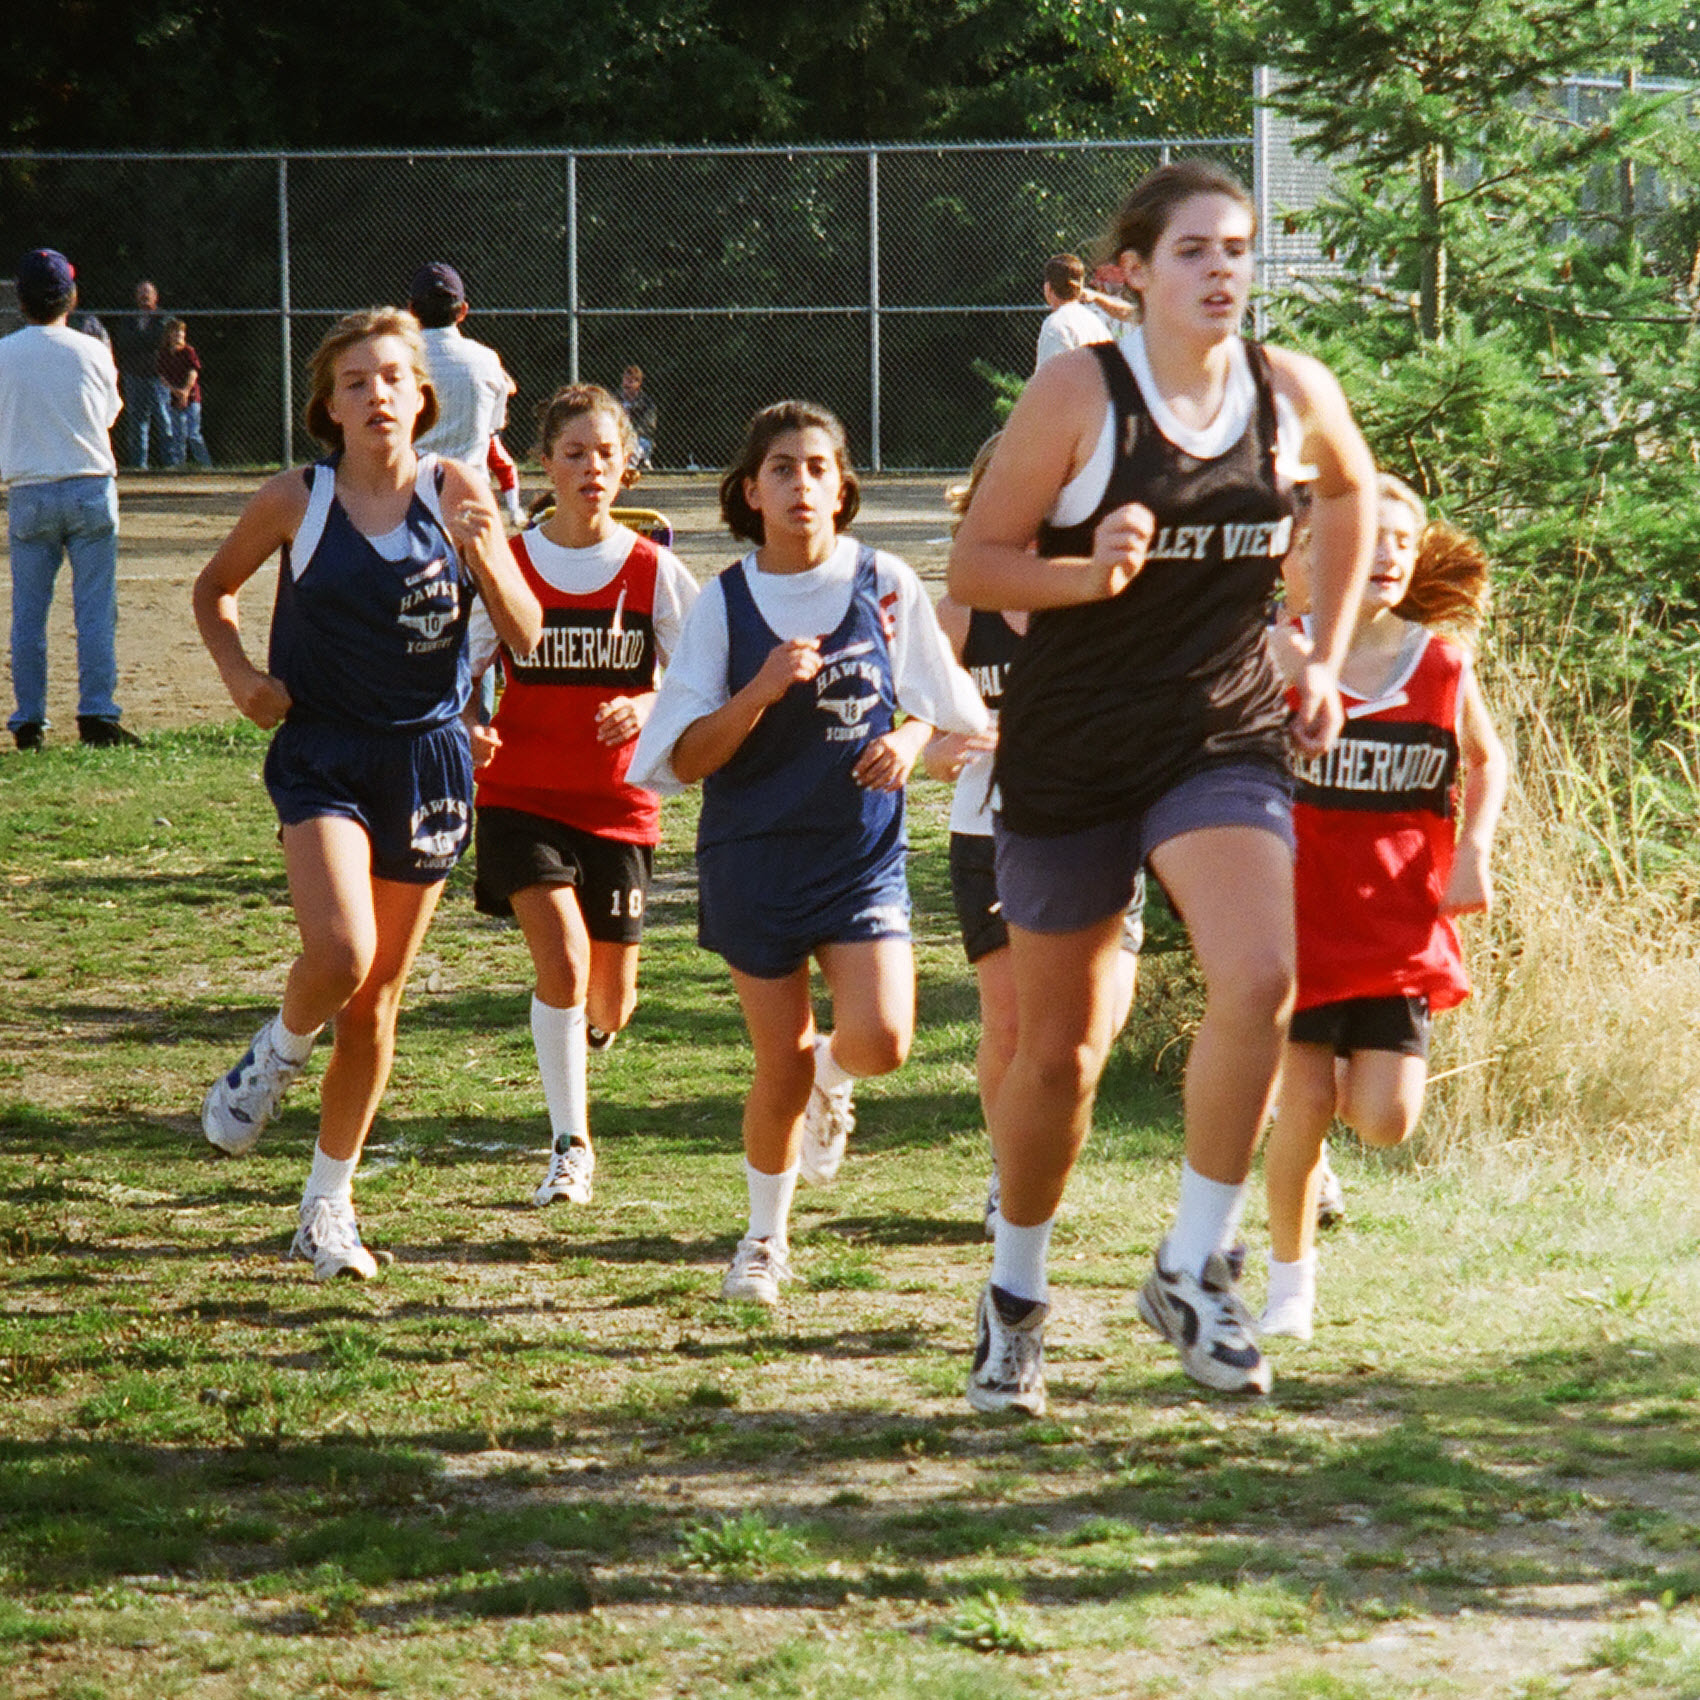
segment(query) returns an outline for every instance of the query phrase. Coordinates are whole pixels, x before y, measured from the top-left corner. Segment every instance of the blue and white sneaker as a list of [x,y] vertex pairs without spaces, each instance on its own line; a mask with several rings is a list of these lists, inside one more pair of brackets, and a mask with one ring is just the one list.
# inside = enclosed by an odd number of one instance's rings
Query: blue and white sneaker
[[1050,1306],[1042,1301],[1022,1299],[988,1282],[981,1294],[976,1317],[976,1347],[966,1388],[967,1402],[976,1410],[990,1414],[1011,1410],[1035,1417],[1045,1414],[1046,1404],[1043,1353],[1043,1330]]
[[1271,1371],[1258,1346],[1251,1314],[1238,1294],[1236,1265],[1244,1260],[1231,1254],[1213,1253],[1199,1276],[1165,1268],[1160,1246],[1153,1270],[1138,1295],[1138,1310],[1144,1321],[1179,1350],[1184,1373],[1203,1385],[1224,1392],[1267,1394],[1272,1383]]
[[256,1035],[235,1068],[215,1081],[204,1096],[201,1117],[206,1140],[229,1156],[240,1156],[253,1149],[289,1087],[301,1072],[305,1064],[288,1062],[272,1043],[270,1020]]
[[[302,1201],[298,1226],[288,1256],[312,1261],[315,1278],[322,1281],[339,1277],[369,1279],[376,1275],[380,1260],[362,1243],[352,1201],[320,1196]],[[386,1252],[381,1261],[390,1262],[394,1259]]]

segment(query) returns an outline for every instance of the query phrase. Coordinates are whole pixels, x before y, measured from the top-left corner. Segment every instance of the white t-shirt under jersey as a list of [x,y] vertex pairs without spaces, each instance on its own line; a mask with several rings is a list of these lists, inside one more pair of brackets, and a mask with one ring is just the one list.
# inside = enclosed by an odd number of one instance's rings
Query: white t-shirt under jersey
[[[875,556],[878,597],[890,614],[889,651],[898,706],[906,713],[944,731],[976,732],[987,727],[987,714],[969,675],[955,662],[926,592],[911,568],[898,558],[879,550]],[[707,586],[690,613],[649,719],[637,742],[628,781],[666,795],[684,789],[670,765],[674,746],[687,728],[731,699],[728,683],[729,641],[724,596],[718,579]],[[791,575],[758,571],[753,551],[738,563],[760,615],[781,641],[820,636],[835,631],[850,607],[859,547],[853,538],[841,537],[828,560],[812,570]]]
[[[623,566],[638,536],[630,529],[617,523],[601,543],[577,549],[554,544],[537,526],[526,531],[522,537],[532,565],[544,582],[565,595],[589,595],[609,583]],[[652,618],[658,654],[663,666],[668,664],[677,647],[686,617],[701,591],[691,573],[669,549],[657,547],[658,563]],[[482,675],[493,659],[500,642],[482,598],[474,604],[467,637],[474,678]]]
[[[1222,403],[1212,421],[1203,428],[1190,428],[1177,417],[1161,395],[1151,370],[1141,330],[1134,326],[1117,344],[1137,383],[1146,406],[1164,438],[1200,461],[1218,458],[1240,441],[1256,406],[1256,390],[1243,340],[1236,337],[1230,345],[1230,366]],[[1090,517],[1103,497],[1114,461],[1115,415],[1113,403],[1108,403],[1100,434],[1089,460],[1059,494],[1048,518],[1058,528],[1078,524]],[[1303,428],[1293,404],[1277,391],[1275,398],[1278,470],[1297,481],[1314,476],[1314,471],[1301,463]]]

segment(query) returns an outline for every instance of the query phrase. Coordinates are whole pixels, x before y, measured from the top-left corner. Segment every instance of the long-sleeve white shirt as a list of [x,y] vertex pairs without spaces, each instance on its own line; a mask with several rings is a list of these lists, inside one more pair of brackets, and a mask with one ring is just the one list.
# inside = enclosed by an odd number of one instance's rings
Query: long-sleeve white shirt
[[484,478],[490,437],[504,426],[511,383],[496,351],[463,335],[456,325],[424,330],[423,339],[432,385],[438,401],[439,414],[431,429],[415,440],[416,451],[437,453],[463,462]]
[[[898,707],[906,714],[946,731],[977,732],[987,727],[987,713],[969,675],[955,661],[926,591],[910,567],[882,550],[874,557],[879,598],[891,619],[890,658]],[[729,702],[729,640],[724,595],[718,579],[706,587],[689,614],[650,717],[638,741],[629,773],[629,781],[666,795],[685,789],[670,764],[674,746],[692,724]],[[759,572],[753,551],[739,563],[759,613],[780,640],[823,636],[835,630],[849,610],[859,549],[853,537],[841,537],[827,562],[804,573],[782,574]]]

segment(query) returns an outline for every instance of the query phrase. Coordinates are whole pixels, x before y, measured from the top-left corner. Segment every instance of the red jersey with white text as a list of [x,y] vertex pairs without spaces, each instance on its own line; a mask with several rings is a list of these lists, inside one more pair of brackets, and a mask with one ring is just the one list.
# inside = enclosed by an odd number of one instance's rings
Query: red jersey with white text
[[1369,701],[1341,688],[1347,719],[1336,744],[1323,757],[1294,757],[1298,968],[1298,1010],[1363,997],[1424,995],[1435,1013],[1464,1001],[1470,990],[1455,924],[1439,912],[1456,852],[1455,798],[1459,759],[1457,730],[1468,657],[1456,644],[1425,632],[1415,657],[1379,697]]
[[501,658],[508,681],[492,724],[502,740],[493,760],[478,773],[477,804],[519,810],[618,841],[652,845],[659,840],[659,800],[653,792],[625,783],[636,740],[610,746],[598,740],[596,713],[609,699],[652,692],[658,681],[658,655],[654,624],[658,559],[655,545],[638,535],[623,565],[605,585],[584,594],[567,593],[550,585],[534,567],[523,536],[510,540],[514,556],[543,609],[543,632],[531,654],[515,657],[504,644]]

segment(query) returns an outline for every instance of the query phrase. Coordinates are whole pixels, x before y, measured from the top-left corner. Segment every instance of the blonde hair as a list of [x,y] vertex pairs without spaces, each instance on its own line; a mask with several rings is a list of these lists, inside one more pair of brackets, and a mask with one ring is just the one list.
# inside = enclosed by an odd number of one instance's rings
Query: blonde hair
[[966,480],[946,487],[945,500],[952,516],[951,529],[953,537],[982,481],[1002,435],[1001,431],[995,432],[980,445],[971,464]]
[[1380,472],[1377,476],[1377,493],[1379,499],[1394,501],[1407,507],[1416,519],[1416,530],[1420,535],[1429,522],[1428,511],[1425,502],[1409,485],[1390,473]]
[[317,440],[338,451],[344,447],[343,429],[329,414],[329,404],[335,388],[337,362],[347,351],[362,342],[382,336],[395,336],[405,343],[423,402],[411,433],[415,440],[436,422],[440,408],[430,379],[419,322],[409,310],[392,307],[374,307],[344,316],[329,330],[316,348],[310,360],[310,392],[305,411],[306,428]]

